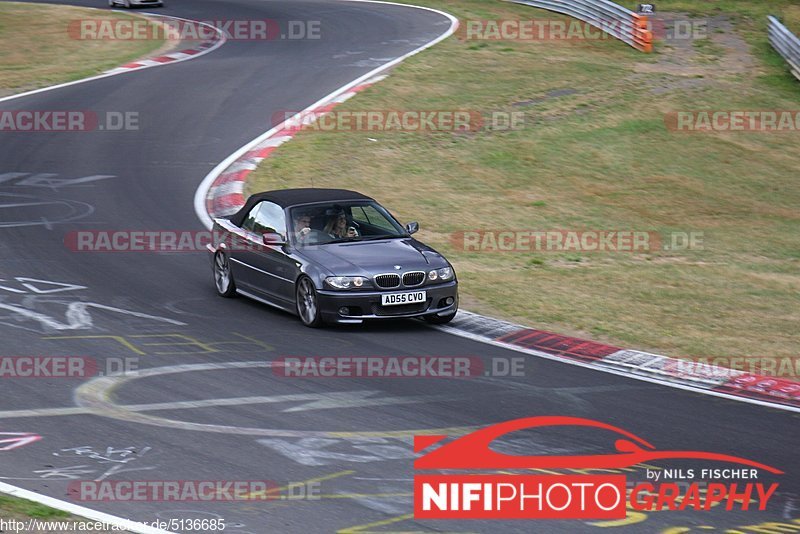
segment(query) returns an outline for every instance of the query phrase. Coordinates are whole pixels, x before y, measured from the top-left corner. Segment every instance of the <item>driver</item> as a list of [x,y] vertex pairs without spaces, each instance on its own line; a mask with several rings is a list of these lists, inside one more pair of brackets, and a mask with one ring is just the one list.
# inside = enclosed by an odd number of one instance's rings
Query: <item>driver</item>
[[294,231],[296,239],[300,242],[304,242],[311,232],[311,224],[312,218],[309,213],[300,212],[294,216]]

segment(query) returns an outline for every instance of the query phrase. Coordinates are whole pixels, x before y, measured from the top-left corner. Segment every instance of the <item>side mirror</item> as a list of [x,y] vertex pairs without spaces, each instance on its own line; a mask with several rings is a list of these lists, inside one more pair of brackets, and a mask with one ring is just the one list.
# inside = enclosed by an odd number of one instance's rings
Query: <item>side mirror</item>
[[413,234],[419,231],[419,223],[417,222],[411,222],[406,224],[406,230],[409,234]]
[[263,241],[264,245],[271,246],[282,246],[286,244],[284,236],[279,233],[275,232],[267,232],[263,234]]

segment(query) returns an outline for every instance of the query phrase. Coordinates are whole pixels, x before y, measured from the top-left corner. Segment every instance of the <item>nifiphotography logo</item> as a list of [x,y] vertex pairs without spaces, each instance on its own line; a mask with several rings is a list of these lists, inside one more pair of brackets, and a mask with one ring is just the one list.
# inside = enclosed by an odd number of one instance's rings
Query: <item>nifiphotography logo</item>
[[[760,470],[779,475],[784,471],[749,459],[711,452],[682,450],[660,451],[643,439],[618,427],[585,418],[557,416],[543,416],[517,419],[486,427],[446,443],[416,459],[414,470],[446,470],[449,474],[414,474],[414,518],[423,519],[624,519],[628,505],[635,510],[686,510],[707,511],[716,506],[724,506],[726,510],[766,509],[769,500],[779,487],[778,483],[757,482]],[[491,449],[492,442],[511,432],[549,427],[582,427],[616,433],[615,454],[583,455],[509,455]],[[625,474],[608,474],[608,470],[617,470],[662,460],[685,460],[723,462],[737,466],[721,466],[692,469],[647,469],[646,478],[654,481],[629,484]],[[583,473],[595,470],[602,474],[564,474],[532,475],[507,473],[515,469],[539,470],[567,469]],[[444,435],[415,436],[414,452],[420,452],[447,439]],[[450,474],[461,470],[481,470],[495,473]],[[680,483],[666,482],[667,478],[689,481]]]

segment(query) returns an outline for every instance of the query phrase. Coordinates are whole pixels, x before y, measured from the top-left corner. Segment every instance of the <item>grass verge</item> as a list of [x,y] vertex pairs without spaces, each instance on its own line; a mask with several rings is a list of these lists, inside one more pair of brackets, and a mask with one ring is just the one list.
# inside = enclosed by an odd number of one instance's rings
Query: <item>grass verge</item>
[[94,75],[141,57],[163,46],[164,40],[84,40],[72,38],[68,29],[70,21],[90,18],[133,19],[134,15],[98,11],[74,7],[0,2],[0,70],[0,96],[17,93],[41,87],[75,80]]
[[787,6],[783,11],[782,21],[786,27],[796,35],[800,37],[800,5],[794,5],[790,6]]
[[[766,40],[766,15],[791,6],[791,2],[666,0],[658,3],[659,10],[715,20],[704,41],[657,43],[657,53],[644,55],[616,41],[464,41],[454,37],[396,67],[389,78],[336,109],[341,110],[475,110],[483,113],[524,111],[525,128],[509,131],[485,128],[476,133],[336,132],[304,131],[264,162],[248,184],[249,191],[289,187],[346,187],[374,196],[404,221],[420,220],[420,238],[449,256],[458,271],[465,308],[542,328],[677,356],[795,356],[800,340],[800,195],[798,133],[677,134],[666,129],[664,115],[677,110],[796,110],[800,88]],[[703,233],[703,249],[656,251],[649,253],[469,252],[453,243],[453,233],[478,229],[509,230],[597,229]],[[431,0],[413,2],[447,11],[462,19],[559,19],[560,15],[493,0]]]
[[[64,534],[78,534],[87,530],[75,530],[83,524],[90,523],[97,534],[109,534],[113,532],[123,534],[127,531],[100,528],[99,522],[72,515],[66,512],[27,500],[0,494],[0,518],[8,525],[11,520],[23,523],[22,527],[25,532],[34,533],[43,532],[58,532]],[[32,520],[35,523],[27,523]],[[30,531],[27,527],[33,527]],[[13,528],[8,532],[14,532]]]
[[0,495],[0,517],[7,519],[24,519],[28,518],[45,519],[45,520],[52,519],[56,520],[71,517],[68,513],[34,502],[4,495]]

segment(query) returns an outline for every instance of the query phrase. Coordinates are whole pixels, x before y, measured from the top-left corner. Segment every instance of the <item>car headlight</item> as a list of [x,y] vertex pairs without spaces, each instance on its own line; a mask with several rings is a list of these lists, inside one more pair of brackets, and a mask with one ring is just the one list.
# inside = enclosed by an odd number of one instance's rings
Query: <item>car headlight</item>
[[358,276],[353,277],[345,276],[336,276],[332,277],[326,277],[325,282],[332,288],[341,290],[357,288],[361,288],[367,280],[366,278]]
[[446,267],[434,270],[431,270],[428,274],[428,278],[430,281],[434,281],[438,280],[445,281],[449,280],[453,278],[453,269],[450,267]]

